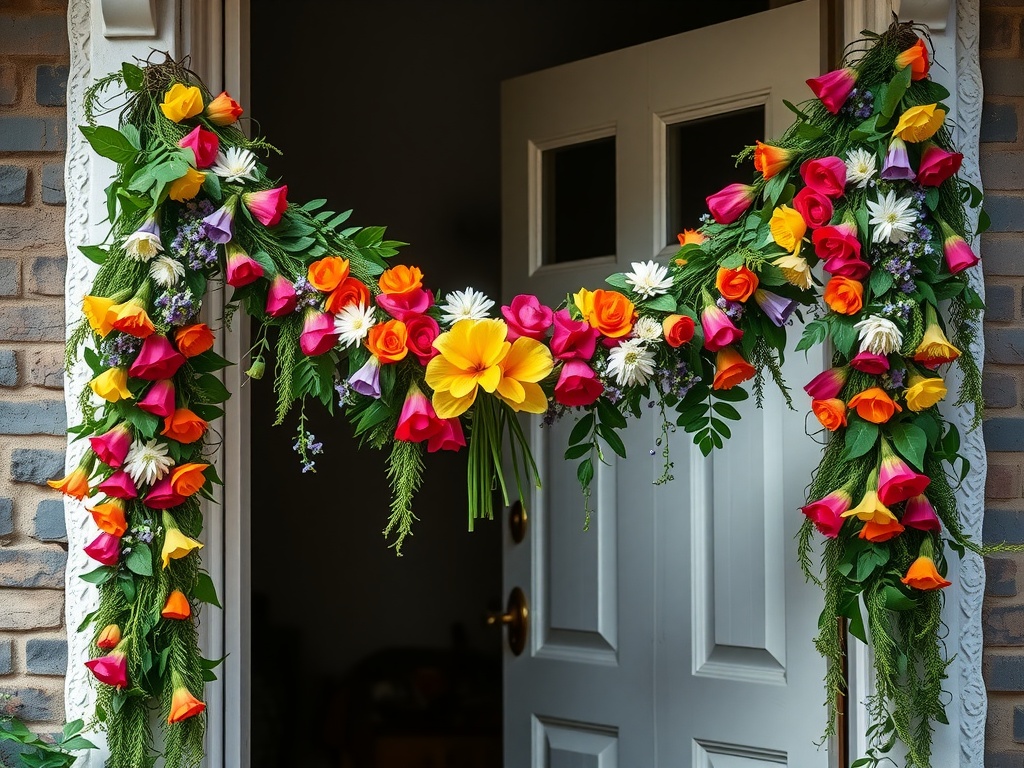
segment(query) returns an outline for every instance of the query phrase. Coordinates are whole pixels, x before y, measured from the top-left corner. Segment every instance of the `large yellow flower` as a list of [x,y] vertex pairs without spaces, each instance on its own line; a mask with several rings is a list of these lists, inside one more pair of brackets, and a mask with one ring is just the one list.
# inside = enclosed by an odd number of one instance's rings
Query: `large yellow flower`
[[934,135],[943,123],[946,112],[935,104],[910,107],[904,112],[892,134],[906,142],[922,142]]
[[795,286],[806,290],[812,287],[812,277],[809,264],[803,257],[795,254],[789,254],[773,260],[772,264],[778,267],[787,281]]
[[509,353],[499,364],[502,374],[495,393],[515,411],[523,411],[539,414],[547,411],[547,399],[542,389],[537,383],[548,375],[554,366],[552,356],[546,345],[527,337],[520,337],[512,343]]
[[164,541],[161,555],[163,568],[167,568],[171,559],[179,559],[184,557],[194,550],[204,548],[200,542],[185,535],[177,528],[167,528]]
[[493,394],[501,382],[503,374],[500,364],[508,355],[512,345],[506,340],[507,326],[504,321],[495,319],[467,320],[457,321],[450,331],[442,334],[434,342],[434,346],[440,353],[427,364],[425,381],[434,391],[432,403],[438,418],[451,418],[463,414],[475,401],[478,387]]
[[855,516],[859,519],[866,522],[873,522],[880,525],[897,519],[887,506],[880,501],[876,487],[869,487],[858,505],[841,514],[842,519]]
[[115,303],[114,299],[100,296],[85,295],[83,299],[83,312],[93,330],[102,337],[106,337],[113,329],[112,323],[113,317],[108,317],[108,311]]
[[925,377],[915,374],[910,377],[905,394],[907,404],[911,411],[918,412],[929,408],[946,397],[947,393],[947,387],[941,377]]
[[117,402],[122,399],[127,399],[133,396],[127,386],[128,377],[127,369],[115,367],[106,370],[90,381],[89,385],[96,395],[109,402]]
[[775,243],[786,250],[794,254],[798,254],[804,237],[806,233],[807,225],[800,213],[795,209],[785,205],[781,205],[774,210],[769,224],[772,237]]

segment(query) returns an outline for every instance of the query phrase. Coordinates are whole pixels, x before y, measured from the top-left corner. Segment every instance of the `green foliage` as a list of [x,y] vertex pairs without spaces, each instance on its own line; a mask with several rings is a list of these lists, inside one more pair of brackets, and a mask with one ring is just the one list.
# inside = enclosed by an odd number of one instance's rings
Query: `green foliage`
[[0,741],[12,742],[20,747],[19,763],[26,768],[67,768],[75,763],[77,759],[76,751],[96,749],[95,745],[87,739],[80,735],[85,723],[80,719],[67,723],[63,728],[61,734],[52,740],[41,738],[15,717],[0,716]]

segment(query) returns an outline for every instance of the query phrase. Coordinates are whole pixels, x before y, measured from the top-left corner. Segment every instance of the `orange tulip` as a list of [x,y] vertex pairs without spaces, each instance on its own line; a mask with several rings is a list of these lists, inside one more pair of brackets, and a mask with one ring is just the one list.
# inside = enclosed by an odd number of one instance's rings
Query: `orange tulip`
[[307,269],[307,280],[318,290],[331,293],[344,280],[348,277],[350,265],[349,260],[338,256],[328,256],[313,262]]
[[89,472],[81,465],[60,480],[48,480],[47,484],[51,487],[69,496],[79,500],[83,499],[91,494],[91,490],[88,483],[88,478]]
[[210,328],[204,322],[181,327],[175,331],[175,339],[178,349],[186,358],[194,357],[207,351],[213,347],[215,338]]
[[174,492],[180,496],[187,497],[196,493],[206,484],[206,478],[203,471],[211,465],[204,463],[186,463],[174,468],[171,475],[171,485]]
[[754,157],[754,166],[756,170],[761,172],[766,180],[771,178],[789,165],[792,155],[790,151],[782,148],[770,145],[757,141],[755,146]]
[[204,435],[207,428],[207,422],[187,408],[180,408],[175,410],[173,414],[164,420],[164,428],[160,434],[184,444],[189,444],[198,440]]
[[745,266],[742,265],[734,269],[719,268],[716,277],[716,286],[722,297],[730,301],[741,302],[747,301],[757,288],[759,283],[758,276]]
[[895,57],[895,65],[897,69],[902,69],[908,66],[911,66],[911,81],[917,81],[926,78],[928,74],[929,64],[929,59],[927,47],[922,39],[918,38],[915,44]]
[[830,431],[835,431],[841,427],[847,426],[846,409],[845,403],[840,398],[832,398],[828,399],[817,399],[812,401],[812,411],[823,426]]
[[919,590],[925,591],[943,588],[951,585],[951,582],[947,581],[939,574],[932,558],[922,553],[912,564],[901,581],[905,584]]
[[179,620],[188,619],[191,615],[191,606],[186,596],[180,590],[173,590],[168,596],[164,607],[160,613],[163,618]]
[[155,327],[148,315],[142,302],[138,298],[133,298],[124,303],[113,305],[108,309],[107,316],[112,328],[139,338],[145,338],[154,333]]
[[407,343],[407,328],[404,322],[394,319],[373,326],[368,333],[365,344],[372,354],[382,363],[394,363],[404,359],[408,352]]
[[887,422],[895,412],[899,412],[903,410],[881,387],[872,387],[855,395],[848,403],[850,408],[856,409],[858,416],[867,421],[877,424],[881,424]]
[[211,101],[206,107],[205,114],[208,120],[212,123],[219,126],[224,126],[232,124],[237,121],[242,114],[243,110],[239,104],[225,92],[221,92],[218,96]]
[[835,276],[828,281],[824,294],[824,299],[827,305],[834,311],[840,314],[849,315],[857,314],[863,307],[863,295],[864,291],[862,283],[847,277]]
[[173,691],[171,708],[167,720],[169,724],[176,723],[201,713],[205,710],[206,705],[201,701],[197,699],[183,686],[176,686]]
[[398,295],[405,294],[422,287],[423,275],[419,268],[402,265],[398,265],[383,272],[378,280],[378,286],[383,293],[391,295]]
[[693,229],[686,229],[677,235],[680,245],[683,246],[690,244],[701,245],[707,238],[700,232]]
[[87,509],[91,514],[97,527],[102,531],[117,537],[122,537],[127,530],[127,522],[125,517],[123,501],[116,499],[112,499]]
[[866,522],[857,536],[862,539],[877,543],[883,542],[895,537],[905,530],[904,526],[899,522],[894,519],[879,523],[873,520]]
[[329,296],[325,304],[325,310],[329,313],[337,315],[346,307],[352,305],[369,306],[371,302],[371,297],[369,289],[364,283],[356,278],[350,276],[342,280]]
[[96,646],[102,650],[110,650],[116,647],[121,642],[121,632],[118,624],[108,624],[101,631],[96,641]]
[[625,337],[632,329],[635,313],[634,304],[624,295],[615,291],[581,289],[573,298],[584,319],[602,335],[613,339]]
[[716,370],[713,382],[713,390],[728,389],[753,377],[756,371],[734,347],[726,347],[717,353],[716,360]]

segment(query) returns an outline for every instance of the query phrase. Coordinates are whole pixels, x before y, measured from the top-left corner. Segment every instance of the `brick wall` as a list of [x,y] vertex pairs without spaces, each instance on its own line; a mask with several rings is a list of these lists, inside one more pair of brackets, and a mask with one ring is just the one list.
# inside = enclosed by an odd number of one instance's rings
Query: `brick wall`
[[[985,381],[986,414],[985,429],[989,463],[984,532],[986,543],[1007,542],[1024,544],[1024,367],[1024,310],[1021,305],[1024,291],[1024,0],[982,0],[981,33],[982,72],[985,94],[981,133],[981,170],[993,227],[982,239],[988,307],[985,324],[986,354]],[[984,672],[990,695],[985,764],[990,768],[1024,768],[1024,598],[1019,585],[1024,585],[1024,555],[1012,554],[989,557],[987,561],[987,584],[984,611]]]
[[63,162],[66,134],[65,94],[69,60],[66,22],[67,0],[6,0],[0,4],[0,694],[10,697],[0,707],[42,728],[63,721],[63,678],[67,662],[63,609],[66,539],[62,502],[45,485],[45,480],[63,474],[65,411],[63,402],[64,276],[65,272]]

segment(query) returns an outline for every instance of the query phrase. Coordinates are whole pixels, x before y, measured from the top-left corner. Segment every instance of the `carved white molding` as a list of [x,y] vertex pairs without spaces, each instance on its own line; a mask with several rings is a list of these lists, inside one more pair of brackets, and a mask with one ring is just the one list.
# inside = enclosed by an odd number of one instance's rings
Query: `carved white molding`
[[113,38],[138,37],[138,38],[153,37],[157,35],[155,0],[100,0],[100,8],[102,19],[104,37]]

